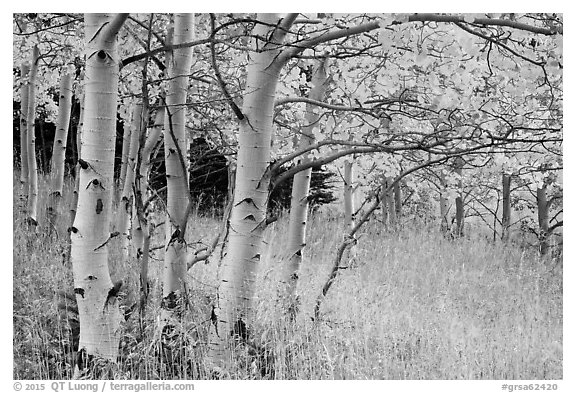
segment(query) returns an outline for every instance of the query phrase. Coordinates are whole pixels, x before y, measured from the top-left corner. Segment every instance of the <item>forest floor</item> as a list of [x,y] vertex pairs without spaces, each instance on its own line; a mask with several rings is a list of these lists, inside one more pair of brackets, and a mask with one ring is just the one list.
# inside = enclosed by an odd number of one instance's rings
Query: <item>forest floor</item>
[[[354,263],[341,271],[322,305],[320,321],[312,321],[314,305],[328,274],[337,248],[342,238],[342,219],[318,215],[311,216],[307,244],[299,284],[301,304],[297,320],[291,324],[284,316],[277,298],[279,268],[287,259],[282,241],[286,238],[287,218],[282,218],[266,230],[266,241],[257,286],[257,315],[252,334],[266,349],[266,368],[248,356],[237,355],[236,369],[228,378],[247,379],[562,379],[563,349],[563,319],[562,262],[539,258],[535,252],[473,236],[452,240],[443,238],[436,228],[406,223],[396,231],[386,230],[374,219],[360,233]],[[56,233],[50,234],[45,225],[45,210],[40,208],[39,227],[26,225],[19,183],[14,179],[13,291],[13,347],[15,379],[69,379],[72,374],[70,349],[75,315],[64,312],[65,293],[73,294],[72,271],[67,256],[68,199],[63,202]],[[157,248],[150,263],[151,293],[142,324],[136,315],[122,325],[121,356],[115,379],[206,379],[205,367],[206,334],[210,324],[211,305],[216,293],[217,258],[213,257],[208,264],[198,263],[189,271],[188,280],[190,307],[183,323],[184,334],[179,348],[175,348],[170,361],[159,355],[156,323],[160,311],[163,229],[161,225],[151,243]],[[112,280],[124,280],[122,304],[126,309],[138,300],[138,267],[134,258],[125,266],[118,266],[119,244],[110,246]],[[217,233],[220,223],[216,218],[193,216],[187,233],[191,244],[209,243]],[[39,196],[39,206],[44,206],[47,196],[45,192]]]

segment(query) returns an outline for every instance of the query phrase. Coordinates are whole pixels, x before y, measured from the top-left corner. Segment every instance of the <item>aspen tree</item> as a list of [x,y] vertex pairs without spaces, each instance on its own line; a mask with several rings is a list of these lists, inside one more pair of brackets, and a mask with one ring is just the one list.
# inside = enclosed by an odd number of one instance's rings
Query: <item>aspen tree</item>
[[29,74],[28,91],[27,120],[26,118],[27,138],[28,174],[28,220],[32,225],[37,225],[37,210],[38,188],[38,179],[36,155],[35,130],[36,96],[36,79],[38,67],[39,53],[38,45],[34,45],[32,52],[31,66]]
[[501,221],[502,229],[502,240],[506,242],[509,238],[509,229],[511,222],[511,200],[510,196],[511,188],[511,175],[504,173],[502,175],[502,192],[503,196],[502,199],[503,203],[502,216],[502,223]]
[[396,181],[394,184],[393,189],[394,194],[395,208],[397,219],[398,221],[401,217],[402,213],[402,194],[400,185],[400,181]]
[[395,200],[393,190],[390,186],[393,180],[389,177],[385,177],[385,187],[384,204],[388,206],[389,221],[391,228],[395,228],[397,225],[397,217],[396,213]]
[[149,223],[149,198],[148,187],[150,168],[150,160],[151,154],[158,141],[163,129],[164,119],[164,108],[159,108],[156,114],[155,122],[148,134],[144,146],[140,152],[139,166],[136,181],[135,209],[133,211],[133,218],[134,228],[132,234],[132,240],[140,266],[140,290],[141,294],[140,303],[140,309],[142,314],[148,295],[148,272],[149,250],[150,238],[152,229]]
[[[309,205],[309,192],[312,167],[293,175],[293,182],[287,243],[287,247],[290,259],[283,269],[281,282],[286,286],[284,294],[288,302],[287,307],[292,319],[295,315],[298,305],[296,291],[299,271],[303,256],[303,251],[306,241],[306,233]],[[295,150],[304,149],[314,143],[313,129],[319,127],[319,115],[315,112],[313,104],[306,104],[306,125],[302,130],[301,135],[295,136]],[[328,59],[323,57],[314,68],[312,79],[312,88],[308,97],[314,100],[323,101],[328,81],[326,70]],[[309,154],[303,154],[296,164],[302,164],[310,162]]]
[[128,157],[130,148],[131,136],[132,128],[125,125],[123,132],[122,141],[122,148],[121,157],[120,172],[118,182],[118,192],[122,193],[123,189],[128,165]]
[[[165,227],[166,242],[163,273],[163,285],[162,316],[163,324],[167,323],[182,310],[182,302],[184,298],[185,290],[186,265],[184,258],[186,251],[184,240],[189,204],[189,195],[187,154],[188,146],[185,128],[186,116],[186,100],[189,81],[189,75],[193,60],[193,48],[181,48],[173,50],[170,56],[167,73],[168,77],[168,86],[166,94],[166,106],[164,132],[164,138],[167,187],[167,217]],[[174,19],[174,27],[173,44],[185,43],[194,40],[194,14],[175,14]]]
[[540,253],[543,257],[548,253],[549,247],[549,205],[547,197],[547,186],[545,183],[537,188],[537,206],[539,229],[539,243]]
[[146,115],[143,111],[143,105],[139,103],[134,105],[130,129],[130,133],[129,149],[125,164],[125,174],[120,201],[118,208],[118,224],[116,228],[120,235],[121,239],[121,247],[123,258],[127,259],[129,255],[130,239],[130,223],[132,215],[133,195],[133,191],[137,158],[140,140],[140,134],[144,126],[144,119]]
[[344,184],[344,220],[346,231],[353,227],[354,223],[354,210],[355,210],[353,193],[354,189],[353,182],[354,184],[354,172],[353,161],[350,159],[346,159],[344,162],[344,178],[343,176]]
[[117,52],[116,36],[128,14],[85,14],[85,32],[86,57],[84,125],[82,132],[78,207],[71,235],[71,257],[73,269],[75,293],[79,311],[80,331],[77,374],[88,366],[92,356],[99,357],[115,363],[118,354],[120,333],[120,315],[117,297],[122,281],[112,284],[108,266],[108,242],[110,238],[110,227],[114,185],[113,177],[118,86],[119,60]]
[[455,200],[456,214],[456,231],[455,236],[459,237],[463,236],[464,232],[464,208],[463,189],[462,174],[464,162],[461,156],[455,159],[455,173],[459,175],[458,184],[458,192],[457,196]]
[[447,186],[444,172],[442,169],[440,176],[440,221],[441,219],[440,228],[442,234],[447,234],[450,228],[448,215],[449,213],[449,205],[447,193]]
[[[343,198],[344,202],[344,232],[347,233],[355,226],[355,209],[356,211],[354,196],[354,189],[355,175],[353,157],[349,157],[344,162],[344,174],[343,178],[344,184]],[[350,261],[353,262],[356,257],[356,252],[355,241],[353,241],[349,248],[349,253]],[[353,141],[353,137],[351,134],[349,140]]]
[[28,63],[22,63],[21,68],[21,72],[20,117],[20,141],[21,163],[21,169],[20,180],[26,193],[28,192],[28,181],[29,177],[28,158],[28,143],[27,126],[29,85],[28,81],[30,66]]
[[253,317],[253,304],[256,275],[260,263],[263,234],[266,223],[266,214],[270,180],[270,151],[274,102],[277,84],[281,69],[288,59],[278,57],[281,53],[281,45],[296,16],[292,14],[282,20],[275,14],[258,14],[257,19],[263,23],[256,24],[252,32],[251,45],[255,52],[251,52],[247,69],[247,78],[241,114],[237,114],[240,124],[238,143],[237,167],[232,209],[229,220],[229,234],[227,246],[227,253],[222,262],[219,277],[218,299],[213,315],[215,329],[211,330],[209,355],[217,368],[223,366],[231,354],[229,346],[232,336],[245,341],[250,339],[251,321]]
[[60,80],[59,109],[56,131],[53,146],[51,166],[51,191],[49,205],[47,209],[47,213],[50,224],[54,227],[56,223],[56,216],[57,218],[59,204],[62,197],[64,177],[64,169],[65,155],[68,136],[68,130],[70,122],[72,90],[72,75],[68,74],[68,70],[64,70]]
[[[82,91],[80,99],[80,106],[79,121],[76,132],[76,143],[77,161],[75,169],[75,173],[74,188],[70,205],[70,227],[72,227],[75,219],[77,209],[79,189],[79,176],[81,168],[80,166],[81,148],[81,138],[83,126],[84,110],[84,94]],[[83,74],[81,78],[83,81]]]

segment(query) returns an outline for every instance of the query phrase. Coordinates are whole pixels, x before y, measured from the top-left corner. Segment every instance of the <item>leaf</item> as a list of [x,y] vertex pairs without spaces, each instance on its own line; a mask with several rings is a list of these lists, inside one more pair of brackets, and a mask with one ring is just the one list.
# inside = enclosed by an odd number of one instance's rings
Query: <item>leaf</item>
[[401,23],[405,23],[409,22],[409,17],[410,15],[406,13],[399,13],[401,14],[396,14],[395,19],[395,21]]

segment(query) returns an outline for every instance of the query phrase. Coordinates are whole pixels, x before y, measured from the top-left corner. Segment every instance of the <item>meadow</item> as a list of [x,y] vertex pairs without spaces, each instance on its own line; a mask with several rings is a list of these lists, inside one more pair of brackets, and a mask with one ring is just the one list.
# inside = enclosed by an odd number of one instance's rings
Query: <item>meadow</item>
[[[343,220],[337,215],[312,214],[299,285],[301,303],[299,315],[292,323],[285,317],[276,299],[279,268],[287,259],[283,246],[287,228],[287,217],[282,217],[266,230],[266,243],[259,276],[257,316],[253,335],[266,350],[265,367],[240,350],[228,378],[239,379],[562,379],[563,305],[562,262],[539,258],[535,250],[494,242],[479,234],[470,234],[464,238],[451,240],[441,236],[436,225],[427,225],[407,219],[397,231],[388,231],[375,218],[361,230],[354,263],[344,266],[322,305],[320,320],[312,321],[314,305],[328,274],[337,248],[342,239]],[[73,308],[65,294],[73,294],[72,271],[67,256],[68,191],[62,204],[56,233],[43,226],[45,211],[40,208],[39,227],[30,227],[25,223],[24,203],[18,177],[14,176],[13,298],[13,333],[14,379],[67,379],[72,376],[71,337],[75,325]],[[124,323],[119,363],[113,374],[116,379],[207,379],[205,358],[207,330],[210,326],[211,305],[216,295],[217,257],[196,265],[189,271],[188,280],[190,306],[182,327],[185,334],[169,356],[159,354],[159,339],[156,324],[160,309],[163,229],[160,225],[151,243],[155,250],[150,264],[151,292],[144,319],[133,316]],[[138,267],[134,258],[127,266],[118,266],[119,242],[112,242],[110,247],[112,278],[124,280],[122,303],[126,309],[138,300]],[[218,232],[218,218],[193,214],[187,234],[191,245],[201,242],[209,243]],[[45,206],[47,191],[40,191],[39,206]],[[39,190],[47,190],[44,178]]]

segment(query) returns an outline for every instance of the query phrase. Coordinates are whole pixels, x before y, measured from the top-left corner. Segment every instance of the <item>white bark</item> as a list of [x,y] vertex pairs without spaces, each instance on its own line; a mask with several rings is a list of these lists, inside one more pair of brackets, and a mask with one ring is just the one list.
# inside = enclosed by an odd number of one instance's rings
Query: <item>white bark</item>
[[[79,189],[80,165],[77,161],[75,172],[74,188],[70,208],[70,226],[73,226],[77,210]],[[84,124],[84,92],[80,99],[80,104],[79,123],[77,127],[76,136],[76,145],[77,157],[80,158],[81,156],[81,139],[82,131]]]
[[396,212],[395,199],[393,193],[393,189],[388,189],[388,187],[392,183],[392,179],[388,177],[385,177],[386,190],[385,195],[385,199],[384,203],[388,206],[389,218],[390,226],[394,229],[397,225],[397,217]]
[[502,239],[505,243],[509,238],[509,230],[511,222],[511,200],[510,196],[511,188],[511,177],[509,174],[503,173],[502,178],[502,191],[503,195],[502,199],[503,203],[502,216]]
[[402,196],[401,192],[400,181],[398,181],[394,184],[393,188],[395,205],[396,216],[397,220],[400,220],[402,213]]
[[440,225],[440,229],[443,234],[447,234],[449,230],[450,225],[449,224],[449,209],[447,191],[447,186],[444,173],[442,172],[440,175],[440,182],[441,180],[440,189],[440,219],[441,221]]
[[144,122],[146,115],[143,111],[142,104],[136,104],[133,109],[130,130],[130,138],[128,155],[126,159],[125,174],[120,202],[118,206],[118,220],[117,229],[121,238],[121,246],[122,256],[125,260],[129,257],[130,251],[130,224],[133,201],[133,191],[137,158],[139,147],[140,137],[143,127],[145,127]]
[[[185,290],[186,265],[184,259],[186,250],[184,242],[180,235],[185,231],[186,222],[186,212],[189,199],[188,194],[188,160],[187,156],[188,146],[185,129],[186,101],[189,79],[189,75],[193,60],[193,48],[182,48],[173,50],[168,67],[168,75],[169,81],[166,96],[166,109],[164,133],[164,138],[167,185],[166,249],[164,262],[163,285],[163,318],[165,322],[172,318]],[[175,14],[173,44],[188,42],[194,40],[194,14]],[[184,169],[181,160],[184,160]]]
[[[355,213],[354,186],[355,178],[353,158],[347,158],[344,162],[344,203],[344,233],[349,233],[355,225]],[[356,257],[356,252],[355,241],[353,241],[349,248],[349,258],[348,265],[354,264]],[[352,134],[349,140],[353,139]]]
[[[287,247],[290,259],[283,269],[281,281],[285,287],[283,295],[287,301],[287,305],[292,317],[297,310],[298,300],[296,291],[300,266],[303,258],[303,252],[306,242],[306,233],[309,205],[309,192],[312,169],[310,168],[296,174],[293,178],[289,224],[287,240]],[[298,150],[306,148],[314,143],[313,129],[318,127],[319,116],[314,111],[315,105],[307,104],[306,111],[306,119],[307,125],[303,127],[301,135],[296,137],[294,149]],[[325,58],[318,61],[312,77],[312,88],[308,97],[314,100],[323,101],[327,85],[327,62]],[[305,154],[297,161],[296,165],[310,162],[309,154]]]
[[[274,14],[259,14],[258,19],[266,24],[255,24],[253,35],[252,46],[260,50],[251,53],[247,69],[247,78],[242,109],[243,117],[240,121],[239,143],[234,200],[229,222],[229,233],[227,253],[222,262],[219,278],[218,303],[215,312],[217,330],[212,330],[210,340],[210,357],[215,363],[216,367],[224,366],[229,355],[228,344],[231,337],[235,334],[247,341],[253,314],[255,280],[261,257],[261,248],[266,218],[267,201],[270,176],[268,169],[270,161],[270,148],[272,132],[273,107],[279,73],[284,63],[278,57],[286,29],[276,28],[279,18]],[[267,37],[266,41],[262,42],[262,37]]]
[[82,131],[82,142],[79,196],[77,213],[71,235],[71,256],[74,278],[74,284],[79,313],[80,325],[79,355],[93,355],[115,362],[118,354],[120,331],[120,314],[116,296],[109,296],[114,288],[108,269],[108,250],[107,243],[109,239],[114,183],[113,178],[119,59],[117,52],[116,35],[128,15],[120,14],[113,18],[110,14],[85,14],[86,60],[84,127]]
[[20,180],[26,193],[28,192],[28,181],[29,177],[28,158],[28,128],[27,124],[28,110],[29,82],[28,80],[30,68],[30,64],[24,63],[21,66],[21,89],[20,112],[20,141],[21,163],[21,169]]
[[462,177],[464,161],[460,156],[455,159],[455,171],[460,177],[458,184],[459,189],[458,194],[455,201],[456,213],[456,231],[455,235],[458,237],[462,236],[464,232],[464,210],[463,187]]
[[150,235],[151,229],[149,223],[149,210],[147,206],[149,198],[148,187],[150,168],[150,160],[151,154],[163,130],[164,118],[164,109],[162,108],[157,111],[154,125],[149,132],[144,146],[141,150],[138,183],[135,191],[140,194],[135,196],[137,203],[134,210],[133,222],[135,225],[132,242],[136,250],[136,255],[139,260],[140,266],[140,272],[141,312],[143,312],[148,295],[148,270]]
[[71,111],[72,85],[72,76],[65,71],[61,77],[60,83],[59,108],[56,131],[53,146],[51,166],[51,185],[50,204],[47,210],[48,218],[52,226],[55,226],[60,201],[62,197],[64,177],[64,165]]
[[27,136],[28,142],[27,146],[28,164],[28,218],[29,222],[35,225],[37,224],[37,210],[38,188],[38,181],[37,166],[35,146],[35,124],[36,102],[36,78],[38,66],[39,51],[37,46],[33,46],[31,66],[29,74],[28,93],[27,118]]
[[128,163],[128,158],[130,147],[132,127],[128,126],[124,123],[124,128],[122,140],[122,147],[121,158],[120,173],[118,181],[118,189],[120,192],[123,191],[127,169]]

